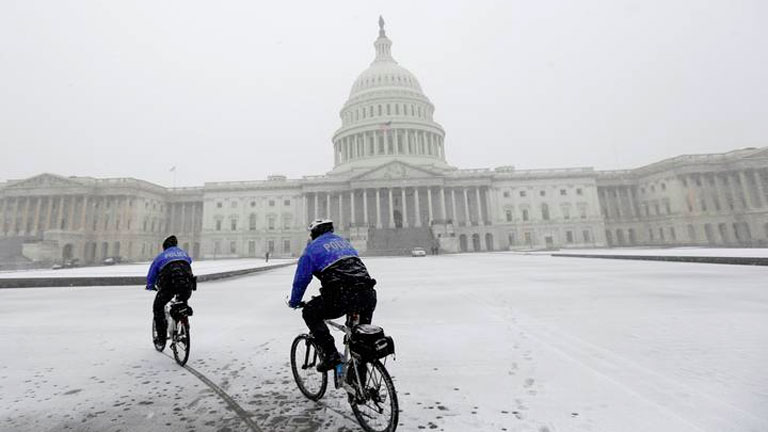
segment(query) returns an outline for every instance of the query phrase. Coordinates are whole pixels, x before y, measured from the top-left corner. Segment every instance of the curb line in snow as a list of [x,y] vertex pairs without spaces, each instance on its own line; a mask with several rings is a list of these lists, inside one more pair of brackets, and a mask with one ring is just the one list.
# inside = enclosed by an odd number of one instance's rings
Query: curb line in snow
[[596,258],[609,259],[641,260],[656,261],[684,262],[718,264],[768,266],[768,258],[764,257],[718,257],[696,256],[674,256],[652,255],[611,255],[589,254],[571,254],[555,253],[550,255],[554,257]]
[[[0,288],[22,288],[47,287],[103,286],[142,286],[146,284],[146,276],[84,276],[82,277],[40,277],[18,278],[0,278]],[[206,274],[198,275],[198,282],[205,282],[256,273],[288,266],[294,265],[295,261],[292,262],[269,265],[261,267],[249,268]]]

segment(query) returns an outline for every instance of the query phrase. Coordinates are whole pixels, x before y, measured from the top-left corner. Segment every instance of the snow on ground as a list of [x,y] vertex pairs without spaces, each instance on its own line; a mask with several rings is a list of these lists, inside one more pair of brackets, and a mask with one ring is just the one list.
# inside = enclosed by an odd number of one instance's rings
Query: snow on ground
[[[394,376],[402,410],[399,430],[488,431],[768,431],[768,294],[763,267],[562,258],[497,253],[411,258],[370,258],[365,261],[378,281],[379,303],[374,320],[396,339],[398,356],[386,364]],[[152,295],[136,287],[0,289],[0,431],[253,431],[230,406],[196,377],[153,349],[149,336]],[[360,431],[341,392],[331,389],[319,405],[302,397],[290,376],[288,353],[293,336],[304,331],[300,312],[288,309],[283,302],[292,278],[293,266],[251,276],[201,284],[193,299],[191,367],[222,388],[262,431]]]
[[[0,272],[0,278],[26,278],[51,277],[116,276],[146,276],[151,262],[120,264],[106,266],[82,267],[58,269],[8,271]],[[192,265],[193,271],[196,275],[200,275],[260,267],[294,261],[289,259],[271,259],[268,263],[263,259],[249,259],[208,260],[200,261],[194,261]]]
[[557,251],[535,252],[549,254],[553,253],[572,254],[614,255],[673,256],[694,256],[717,257],[768,257],[768,249],[764,248],[709,248],[687,247],[679,247],[675,248],[620,248],[598,249],[562,249]]

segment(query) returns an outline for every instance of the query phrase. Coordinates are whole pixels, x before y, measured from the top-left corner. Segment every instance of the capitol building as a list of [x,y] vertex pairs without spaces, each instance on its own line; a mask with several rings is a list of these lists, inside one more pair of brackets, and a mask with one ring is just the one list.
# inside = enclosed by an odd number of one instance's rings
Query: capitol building
[[365,255],[398,255],[418,246],[447,253],[521,249],[694,245],[701,246],[768,246],[768,148],[739,149],[720,154],[682,155],[630,170],[598,171],[588,167],[527,170],[506,166],[483,169],[463,169],[449,165],[450,142],[443,127],[434,118],[435,108],[414,75],[395,60],[381,19],[373,63],[353,82],[348,99],[340,111],[341,124],[327,149],[334,154],[334,168],[326,174],[292,179],[273,174],[264,180],[207,183],[197,188],[167,188],[134,178],[65,177],[49,173],[0,183],[0,263],[50,262],[77,258],[82,263],[99,262],[106,257],[117,256],[130,260],[149,260],[159,251],[164,236],[177,234],[181,246],[198,259],[275,256],[299,256],[307,241],[306,226],[311,219],[331,217],[338,231]]

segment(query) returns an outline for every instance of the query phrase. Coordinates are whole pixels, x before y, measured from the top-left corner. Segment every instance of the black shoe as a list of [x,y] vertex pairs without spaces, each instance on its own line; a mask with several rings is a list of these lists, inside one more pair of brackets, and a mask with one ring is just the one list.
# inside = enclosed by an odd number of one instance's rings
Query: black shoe
[[325,372],[334,369],[338,364],[342,363],[341,357],[338,352],[334,352],[331,356],[323,356],[322,361],[316,366],[317,372]]

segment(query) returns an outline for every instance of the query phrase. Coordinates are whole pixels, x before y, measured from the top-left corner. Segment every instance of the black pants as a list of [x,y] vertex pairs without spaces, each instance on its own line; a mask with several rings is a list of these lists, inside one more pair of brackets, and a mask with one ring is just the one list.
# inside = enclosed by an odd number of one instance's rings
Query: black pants
[[156,295],[153,305],[153,311],[156,328],[158,335],[165,336],[167,332],[167,325],[164,308],[167,303],[171,301],[176,294],[179,300],[185,302],[191,297],[191,287],[160,287]]
[[315,297],[306,304],[303,309],[303,317],[312,335],[315,339],[325,355],[336,352],[334,339],[324,321],[328,319],[335,319],[348,314],[357,313],[360,317],[360,324],[370,324],[377,301],[375,289],[367,287],[345,287],[341,288],[320,288],[321,296]]

